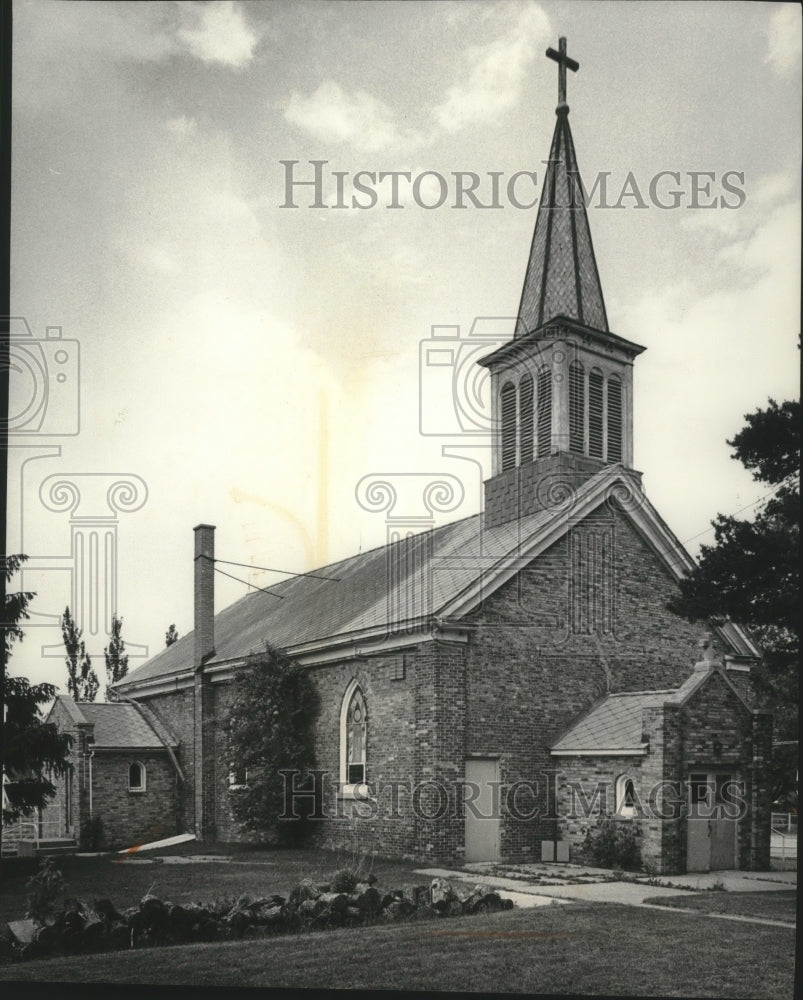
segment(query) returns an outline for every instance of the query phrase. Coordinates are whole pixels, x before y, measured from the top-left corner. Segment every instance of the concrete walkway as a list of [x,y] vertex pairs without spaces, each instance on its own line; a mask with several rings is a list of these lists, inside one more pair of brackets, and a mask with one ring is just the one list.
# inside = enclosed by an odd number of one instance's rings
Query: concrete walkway
[[[540,881],[542,865],[537,873],[532,873],[533,881],[528,883],[519,876],[512,878],[473,871],[459,871],[436,868],[420,869],[415,873],[431,877],[439,877],[497,888],[501,897],[513,899],[517,906],[529,907],[574,901],[613,903],[661,910],[666,913],[669,908],[656,903],[645,903],[646,899],[666,897],[699,897],[700,891],[721,883],[726,890],[734,892],[787,890],[796,888],[796,872],[716,872],[652,879],[652,884],[647,884],[648,875],[638,882],[610,880],[611,871],[605,871],[608,880],[600,880],[603,870],[577,867],[574,873],[569,865],[561,869],[565,881],[550,879],[550,884]],[[685,907],[671,907],[672,912],[781,927],[794,928],[794,923],[764,918],[712,913]],[[655,885],[654,881],[661,881],[664,885]]]
[[603,881],[581,884],[566,881],[560,884],[526,883],[521,880],[469,872],[433,868],[417,870],[417,873],[431,877],[441,877],[491,887],[497,887],[507,892],[513,892],[523,895],[539,896],[546,902],[557,900],[572,900],[622,903],[632,905],[642,903],[646,898],[659,896],[697,895],[692,891],[615,881]]
[[667,876],[658,876],[654,881],[696,890],[704,890],[719,886],[730,892],[747,892],[788,890],[797,888],[797,871],[748,872],[735,870]]

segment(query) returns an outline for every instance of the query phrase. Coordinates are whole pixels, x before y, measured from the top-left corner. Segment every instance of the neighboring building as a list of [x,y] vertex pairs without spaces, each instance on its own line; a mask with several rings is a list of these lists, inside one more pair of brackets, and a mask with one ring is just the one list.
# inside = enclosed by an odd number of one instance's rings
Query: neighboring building
[[[586,834],[606,811],[640,834],[642,858],[655,871],[769,867],[769,800],[762,770],[772,743],[770,717],[754,710],[749,672],[761,653],[738,627],[693,626],[666,608],[692,560],[649,502],[633,464],[633,363],[644,348],[610,332],[584,205],[577,198],[577,165],[563,92],[513,339],[480,362],[490,371],[496,431],[483,513],[390,544],[244,597],[215,617],[213,610],[214,528],[200,524],[195,530],[195,630],[127,676],[116,689],[176,733],[184,775],[177,828],[225,841],[244,838],[230,814],[231,760],[223,724],[232,696],[231,680],[247,655],[269,640],[310,670],[321,697],[315,748],[318,767],[330,774],[317,840],[323,846],[351,846],[356,829],[362,848],[433,861],[564,858],[583,860]],[[358,820],[364,795],[375,796],[374,816]],[[740,791],[746,806],[732,815],[711,806],[729,806]],[[166,753],[162,755],[166,785],[171,774]],[[165,803],[165,834],[173,814]]]
[[46,720],[74,737],[65,774],[55,780],[57,795],[41,813],[40,822],[47,825],[52,839],[73,838],[83,847],[110,848],[129,847],[171,835],[177,830],[177,808],[183,776],[175,754],[178,745],[175,738],[163,724],[149,713],[147,707],[124,702],[104,703],[76,703],[70,696],[57,696]]

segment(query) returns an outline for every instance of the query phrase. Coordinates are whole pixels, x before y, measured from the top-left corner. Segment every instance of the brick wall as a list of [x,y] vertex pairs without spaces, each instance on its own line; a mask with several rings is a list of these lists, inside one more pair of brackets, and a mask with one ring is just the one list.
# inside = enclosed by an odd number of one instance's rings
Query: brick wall
[[157,717],[175,736],[180,743],[175,752],[185,778],[183,783],[179,782],[177,789],[177,823],[179,832],[194,832],[194,796],[195,780],[194,757],[194,705],[193,688],[187,687],[172,692],[155,695],[142,700],[147,702],[147,707],[155,713]]
[[576,490],[580,485],[605,466],[603,461],[569,453],[560,453],[531,461],[498,474],[484,482],[484,518],[487,528],[558,505],[565,502],[567,489]]
[[[616,504],[605,504],[576,526],[529,567],[486,599],[470,619],[473,627],[467,653],[468,753],[499,754],[502,781],[534,781],[544,790],[539,818],[523,822],[509,817],[503,822],[501,847],[503,858],[540,857],[540,841],[556,836],[546,796],[549,775],[565,761],[551,758],[549,748],[575,718],[608,691],[676,688],[690,675],[705,628],[690,624],[666,610],[666,603],[677,589],[674,581]],[[611,630],[590,629],[595,615],[573,615],[573,538],[586,552],[589,535],[610,537],[612,578],[605,580],[600,564],[587,569],[585,597],[590,608],[603,608],[605,588],[613,588]],[[663,830],[656,826],[648,854],[658,855]]]
[[[113,751],[96,750],[92,762],[93,814],[102,820],[102,848],[123,848],[171,836],[179,832],[177,824],[176,795],[177,776],[166,750],[158,751]],[[146,786],[143,792],[129,791],[129,765],[136,761],[142,763],[146,771]]]

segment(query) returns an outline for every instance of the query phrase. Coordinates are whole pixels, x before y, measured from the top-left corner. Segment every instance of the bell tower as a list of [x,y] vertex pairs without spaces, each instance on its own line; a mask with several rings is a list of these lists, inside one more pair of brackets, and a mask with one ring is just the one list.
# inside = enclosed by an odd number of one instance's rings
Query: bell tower
[[566,38],[560,38],[558,51],[548,48],[545,54],[559,64],[559,94],[555,128],[524,281],[515,337],[479,362],[490,371],[494,435],[492,477],[485,482],[485,522],[488,528],[547,508],[605,466],[618,463],[632,469],[632,362],[645,348],[610,332],[596,263],[566,102],[566,70],[578,71],[580,65],[566,54]]

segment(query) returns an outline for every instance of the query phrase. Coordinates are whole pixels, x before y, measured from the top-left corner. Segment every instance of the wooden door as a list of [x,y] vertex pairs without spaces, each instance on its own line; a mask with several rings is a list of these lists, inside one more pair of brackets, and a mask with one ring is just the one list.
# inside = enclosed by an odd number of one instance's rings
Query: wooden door
[[728,804],[727,791],[735,776],[729,772],[700,772],[689,774],[689,808],[687,820],[687,872],[702,872],[733,869],[737,867],[737,844],[738,822]]
[[719,773],[710,776],[714,784],[714,814],[712,818],[710,870],[729,870],[737,867],[737,821],[727,808],[728,798],[728,788],[733,779],[733,775],[728,773]]
[[494,861],[499,859],[500,832],[499,787],[499,763],[497,759],[483,758],[474,758],[466,760],[465,771],[466,787],[464,797],[465,807],[465,860],[469,862]]

